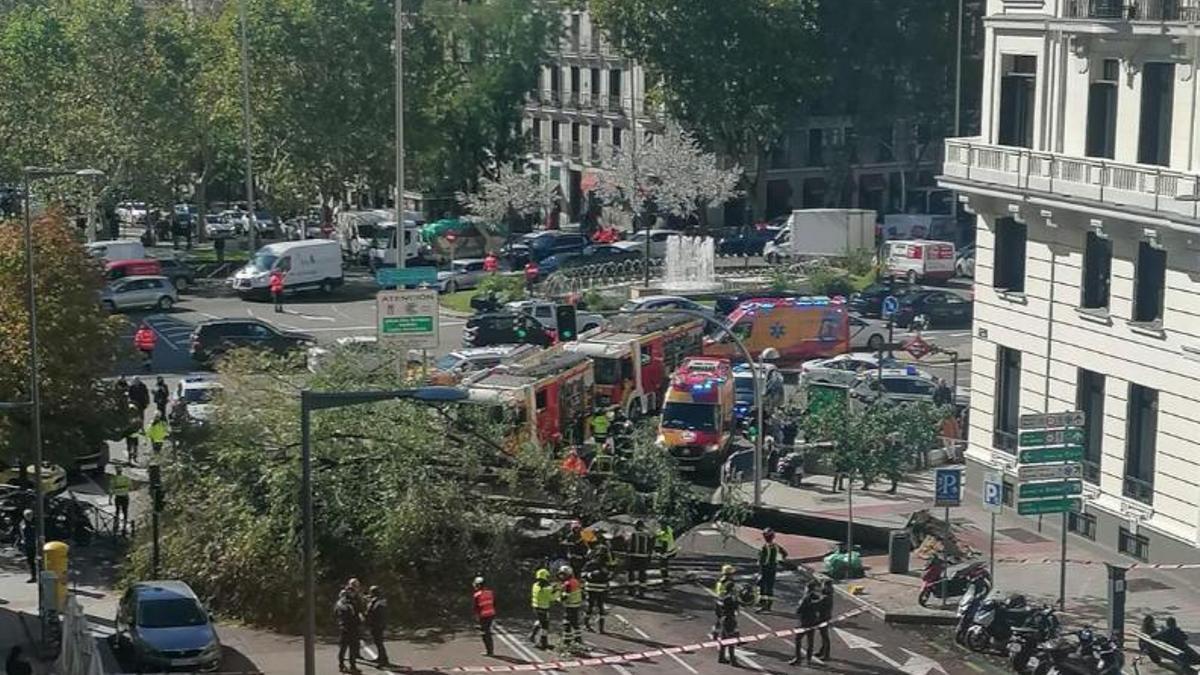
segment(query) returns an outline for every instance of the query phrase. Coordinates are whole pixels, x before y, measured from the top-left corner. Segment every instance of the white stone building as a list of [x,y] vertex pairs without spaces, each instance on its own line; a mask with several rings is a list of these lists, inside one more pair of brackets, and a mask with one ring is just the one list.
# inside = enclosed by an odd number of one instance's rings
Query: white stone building
[[965,208],[977,215],[977,253],[968,466],[969,485],[977,488],[983,468],[1005,469],[1006,500],[1013,492],[1018,415],[1081,409],[1087,412],[1084,513],[1071,517],[1070,530],[1137,559],[1175,562],[1200,560],[1200,202],[1200,125],[1197,118],[1200,0],[988,0],[980,137],[948,140],[941,184],[957,191]]

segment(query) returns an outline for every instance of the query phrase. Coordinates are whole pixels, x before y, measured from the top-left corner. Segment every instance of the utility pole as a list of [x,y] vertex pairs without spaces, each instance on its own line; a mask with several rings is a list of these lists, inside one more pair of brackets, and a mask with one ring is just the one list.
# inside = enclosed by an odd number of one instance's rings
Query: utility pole
[[404,221],[404,165],[403,62],[403,23],[402,0],[395,0],[394,14],[395,32],[395,143],[396,192],[395,201],[397,247],[396,268],[403,269],[406,265]]
[[954,137],[961,137],[961,97],[962,75],[963,30],[964,0],[958,0],[957,7],[957,21],[955,67]]
[[248,241],[251,255],[256,248],[256,216],[253,183],[251,129],[250,76],[248,41],[248,26],[246,6],[246,0],[239,0],[240,38],[243,121],[243,139],[245,155],[245,185],[247,205]]

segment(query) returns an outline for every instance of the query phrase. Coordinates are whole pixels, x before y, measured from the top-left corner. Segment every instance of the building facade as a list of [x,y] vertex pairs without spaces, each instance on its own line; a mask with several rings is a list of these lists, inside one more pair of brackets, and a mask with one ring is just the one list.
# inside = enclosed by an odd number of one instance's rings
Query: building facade
[[959,192],[961,205],[977,216],[977,251],[968,464],[969,485],[978,487],[982,471],[1004,471],[1006,502],[1014,493],[1018,418],[1023,413],[1085,411],[1084,512],[1070,516],[1070,531],[1134,558],[1156,562],[1200,562],[1200,250],[1200,127],[1197,123],[1200,1],[1194,0],[988,0],[980,136],[947,140],[941,185]]

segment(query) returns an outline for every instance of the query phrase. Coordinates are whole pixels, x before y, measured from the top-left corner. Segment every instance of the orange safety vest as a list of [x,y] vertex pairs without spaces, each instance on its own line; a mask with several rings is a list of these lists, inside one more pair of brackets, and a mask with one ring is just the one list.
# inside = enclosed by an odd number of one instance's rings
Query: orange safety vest
[[489,589],[484,588],[475,591],[473,595],[474,609],[476,616],[481,619],[494,617],[496,613],[494,603],[494,593]]
[[156,340],[156,334],[148,327],[141,327],[136,332],[134,338],[135,347],[141,351],[154,351]]

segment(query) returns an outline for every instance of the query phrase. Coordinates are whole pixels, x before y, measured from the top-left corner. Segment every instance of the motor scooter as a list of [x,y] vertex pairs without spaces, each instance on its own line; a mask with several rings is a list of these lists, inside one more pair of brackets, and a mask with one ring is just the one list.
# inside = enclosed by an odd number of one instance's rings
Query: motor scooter
[[1076,641],[1061,639],[1043,642],[1036,657],[1039,663],[1034,675],[1119,675],[1121,671],[1123,656],[1116,642],[1106,636],[1095,636],[1089,627],[1076,632]]
[[965,640],[967,646],[974,651],[983,652],[999,647],[1006,647],[1014,627],[1025,625],[1029,612],[1023,596],[1015,595],[1004,601],[989,597],[982,603],[976,613],[974,621],[967,632]]
[[1059,636],[1059,623],[1053,607],[1045,604],[1041,609],[1035,610],[1028,618],[1024,626],[1014,627],[1008,643],[1009,666],[1020,675],[1031,675],[1039,670],[1040,662],[1036,657],[1040,645],[1048,640],[1053,640]]
[[986,595],[981,585],[971,584],[960,600],[956,611],[957,623],[955,634],[955,641],[959,644],[964,644],[967,631],[974,621],[975,616]]
[[991,576],[986,564],[981,562],[972,563],[955,571],[953,575],[942,584],[949,567],[944,560],[935,556],[927,564],[922,575],[922,583],[917,600],[922,607],[927,606],[931,597],[944,598],[946,599],[962,595],[967,592],[968,587],[974,585],[982,585],[984,595],[991,590],[992,582]]

